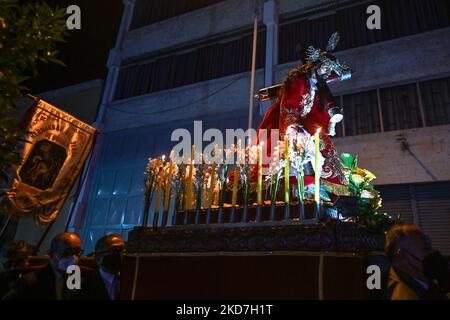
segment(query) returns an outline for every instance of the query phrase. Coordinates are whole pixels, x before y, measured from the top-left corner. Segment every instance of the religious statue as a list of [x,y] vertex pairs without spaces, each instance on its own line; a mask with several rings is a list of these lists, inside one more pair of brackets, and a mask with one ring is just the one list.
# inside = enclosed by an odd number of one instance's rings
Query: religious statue
[[[343,119],[342,109],[336,103],[327,84],[327,80],[336,79],[344,80],[350,78],[352,72],[334,56],[330,52],[334,51],[339,40],[339,35],[336,31],[330,38],[325,51],[310,46],[301,52],[301,58],[304,63],[290,71],[279,88],[277,102],[272,105],[266,113],[258,129],[258,134],[263,129],[269,131],[273,129],[279,129],[280,138],[283,139],[284,135],[288,135],[291,140],[300,137],[313,135],[320,130],[320,147],[322,168],[312,168],[321,171],[321,198],[329,201],[327,192],[337,196],[347,193],[346,180],[342,170],[338,155],[329,137],[335,135],[335,125]],[[305,186],[307,191],[313,187],[314,181],[314,176],[308,168],[305,172]],[[267,133],[267,150],[271,150],[270,134]],[[291,178],[295,180],[295,174],[291,169]]]

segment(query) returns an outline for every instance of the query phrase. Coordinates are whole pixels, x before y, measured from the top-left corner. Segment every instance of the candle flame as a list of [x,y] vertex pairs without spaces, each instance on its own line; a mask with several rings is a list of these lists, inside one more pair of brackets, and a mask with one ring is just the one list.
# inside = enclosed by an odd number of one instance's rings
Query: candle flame
[[165,155],[162,155],[161,158],[163,162],[165,159]]
[[319,127],[316,132],[318,135],[320,133],[321,129],[321,127]]

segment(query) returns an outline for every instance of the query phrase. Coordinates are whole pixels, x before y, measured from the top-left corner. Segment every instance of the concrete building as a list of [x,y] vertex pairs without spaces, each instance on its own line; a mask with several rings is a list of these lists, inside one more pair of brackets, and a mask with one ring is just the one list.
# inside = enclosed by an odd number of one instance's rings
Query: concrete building
[[[143,174],[148,158],[168,153],[174,143],[170,141],[171,132],[176,128],[193,129],[193,120],[203,120],[203,128],[247,128],[248,114],[253,20],[256,13],[258,18],[258,50],[256,62],[255,89],[281,81],[289,70],[298,65],[295,49],[298,42],[323,48],[332,32],[338,30],[342,36],[336,55],[356,71],[351,80],[330,85],[331,90],[344,109],[345,119],[334,141],[338,151],[359,154],[359,164],[377,174],[376,183],[384,199],[384,210],[392,214],[400,213],[404,221],[417,224],[431,236],[436,247],[450,256],[450,170],[447,164],[450,158],[450,6],[445,0],[312,1],[274,0],[265,1],[259,0],[194,1],[179,7],[168,1],[124,0],[123,16],[115,47],[111,50],[108,62],[109,70],[96,124],[103,133],[97,143],[70,225],[71,229],[82,234],[86,253],[92,251],[96,240],[105,233],[118,232],[126,238],[129,230],[142,222],[143,200]],[[367,26],[367,6],[376,4],[381,10],[381,29],[370,30]],[[256,104],[253,124],[257,125],[267,106]]]

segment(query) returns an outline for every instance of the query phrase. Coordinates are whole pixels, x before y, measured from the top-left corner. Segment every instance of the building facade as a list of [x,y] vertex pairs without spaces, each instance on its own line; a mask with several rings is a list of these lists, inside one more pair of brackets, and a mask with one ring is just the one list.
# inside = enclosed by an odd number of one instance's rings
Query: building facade
[[[447,164],[450,154],[450,7],[446,0],[382,0],[374,1],[286,0],[166,1],[124,0],[124,11],[115,47],[111,50],[108,62],[108,74],[96,123],[101,132],[83,181],[70,223],[70,229],[82,235],[86,253],[93,251],[95,241],[106,233],[117,232],[127,238],[128,230],[142,224],[143,198],[143,175],[148,158],[168,153],[175,143],[170,140],[173,129],[184,128],[192,131],[194,120],[202,120],[203,130],[210,128],[247,128],[252,55],[253,23],[256,14],[258,20],[255,89],[280,82],[290,69],[298,65],[296,47],[298,43],[324,48],[328,37],[336,30],[340,32],[341,39],[336,56],[350,65],[355,72],[351,80],[330,84],[330,89],[344,110],[345,116],[334,142],[338,151],[358,154],[359,164],[377,174],[375,182],[384,200],[383,210],[392,214],[401,214],[404,221],[416,224],[432,237],[435,246],[450,256],[450,170]],[[377,5],[381,11],[381,29],[368,29],[368,5]],[[257,125],[268,106],[255,103],[253,127]]]

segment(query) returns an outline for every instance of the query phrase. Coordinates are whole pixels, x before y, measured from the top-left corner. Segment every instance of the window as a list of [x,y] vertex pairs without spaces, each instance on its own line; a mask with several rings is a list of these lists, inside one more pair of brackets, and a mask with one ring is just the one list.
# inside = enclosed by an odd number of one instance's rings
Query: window
[[443,79],[433,80],[420,83],[421,94],[425,116],[426,124],[428,126],[432,126],[446,124],[450,124],[450,78],[445,78]]
[[376,90],[368,91],[350,95],[345,95],[343,98],[343,105],[345,121],[345,135],[350,136],[380,132],[380,123]]
[[[341,39],[337,49],[341,50],[353,48],[387,40],[450,26],[450,3],[446,0],[382,0],[378,1],[368,2],[348,8],[338,10],[334,13],[314,19],[306,19],[280,25],[279,64],[297,60],[298,58],[296,47],[298,43],[305,45],[311,44],[320,48],[324,48],[329,37],[336,30],[340,32]],[[368,30],[366,26],[367,15],[366,10],[369,4],[376,4],[381,8],[382,30]]]
[[[380,120],[380,115],[376,90],[352,94],[343,96],[344,120],[345,136],[349,136],[404,129],[420,127],[424,126],[422,119],[422,113],[424,116],[426,126],[444,125],[450,123],[450,77],[422,82],[420,82],[418,87],[415,83],[399,86],[380,89],[380,95],[381,113],[383,117],[383,124]],[[340,125],[336,127],[337,137],[344,136]],[[421,107],[419,97],[422,101],[423,114],[420,109]],[[420,96],[418,89],[420,87]]]
[[[249,34],[236,40],[220,43],[215,43],[183,54],[173,55],[146,63],[142,63],[137,65],[125,66],[121,68],[115,94],[115,100],[117,100],[139,95],[168,89],[230,75],[248,71],[251,69],[253,35]],[[258,36],[256,69],[264,66],[265,60],[265,31],[259,31]]]
[[390,131],[404,129],[414,128],[422,126],[422,118],[421,120],[416,84],[409,84],[395,87],[380,89],[381,106],[383,117],[384,131]]

